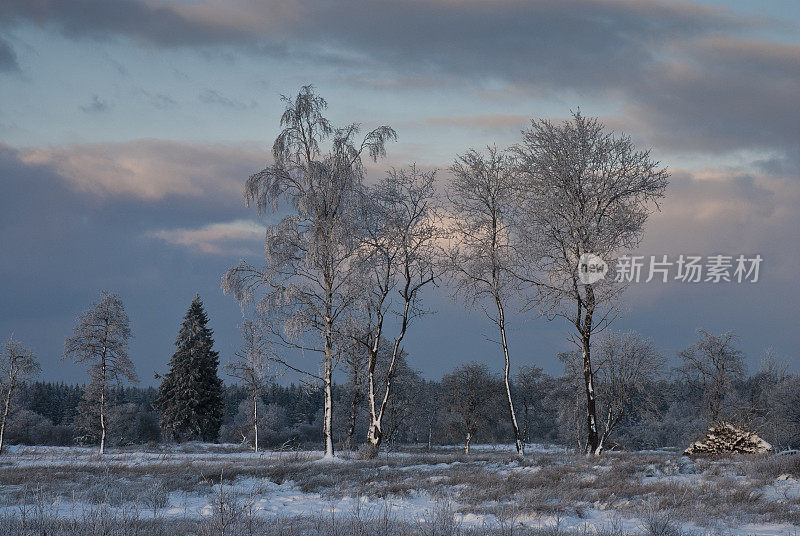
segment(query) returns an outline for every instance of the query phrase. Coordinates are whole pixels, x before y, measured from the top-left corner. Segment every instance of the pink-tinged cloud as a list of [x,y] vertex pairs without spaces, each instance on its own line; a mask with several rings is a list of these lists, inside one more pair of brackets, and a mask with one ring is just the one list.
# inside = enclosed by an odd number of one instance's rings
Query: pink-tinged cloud
[[253,252],[257,248],[256,244],[264,240],[265,232],[265,227],[253,221],[245,220],[236,220],[231,222],[213,223],[197,228],[187,228],[165,229],[152,231],[147,234],[148,237],[160,239],[172,245],[183,247],[192,251],[210,255],[242,255]]
[[265,150],[247,149],[221,144],[197,144],[151,139],[143,139],[128,142],[75,145],[65,147],[24,149],[19,151],[20,160],[28,164],[45,165],[57,171],[74,189],[105,198],[129,197],[152,201],[171,196],[189,197],[210,196],[241,196],[243,182],[249,174],[264,166]]

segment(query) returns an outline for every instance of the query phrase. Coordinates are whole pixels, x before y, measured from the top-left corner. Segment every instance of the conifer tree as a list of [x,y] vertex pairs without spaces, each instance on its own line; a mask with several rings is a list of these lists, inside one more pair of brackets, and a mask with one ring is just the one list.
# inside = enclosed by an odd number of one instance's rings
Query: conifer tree
[[219,355],[213,348],[212,330],[207,327],[208,319],[199,295],[197,294],[185,316],[176,341],[177,350],[173,355],[169,363],[169,371],[163,378],[155,405],[161,417],[161,427],[165,436],[179,442],[191,440],[213,441],[217,439],[222,420],[224,402],[222,381],[218,376]]

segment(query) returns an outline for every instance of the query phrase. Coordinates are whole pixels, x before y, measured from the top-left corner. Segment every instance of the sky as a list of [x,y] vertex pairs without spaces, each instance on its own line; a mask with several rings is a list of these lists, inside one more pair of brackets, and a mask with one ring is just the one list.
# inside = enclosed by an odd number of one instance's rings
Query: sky
[[[221,0],[0,0],[0,339],[13,335],[36,351],[46,380],[82,382],[85,369],[59,359],[77,316],[106,288],[122,296],[134,331],[130,352],[145,386],[166,369],[182,317],[197,292],[204,299],[223,364],[240,345],[241,309],[220,290],[220,275],[239,260],[263,261],[264,230],[276,216],[259,217],[242,199],[245,178],[267,165],[283,107],[280,97],[311,83],[328,102],[328,117],[337,124],[390,125],[399,133],[384,159],[369,167],[370,180],[378,180],[390,167],[411,164],[437,169],[442,186],[454,157],[472,147],[513,145],[532,118],[565,119],[574,109],[599,118],[610,131],[627,134],[671,172],[667,196],[649,220],[637,255],[762,256],[758,282],[633,283],[624,295],[614,329],[635,330],[654,340],[668,362],[696,339],[696,329],[737,332],[751,372],[756,372],[767,347],[794,372],[800,372],[798,320],[800,221],[800,5],[794,0],[677,2],[619,0],[521,1],[431,0],[362,2]],[[444,281],[423,296],[430,314],[411,326],[406,342],[410,365],[432,379],[461,364],[476,359],[501,369],[501,355],[484,315],[451,298],[451,290]],[[566,323],[515,310],[509,316],[512,361],[560,373],[556,353],[571,349]]]

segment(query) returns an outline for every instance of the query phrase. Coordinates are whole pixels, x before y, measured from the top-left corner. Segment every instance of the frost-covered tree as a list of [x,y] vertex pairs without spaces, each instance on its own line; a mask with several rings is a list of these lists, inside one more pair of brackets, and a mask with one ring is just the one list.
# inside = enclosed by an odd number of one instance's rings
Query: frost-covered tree
[[274,212],[280,207],[290,210],[289,214],[267,229],[265,267],[243,262],[229,269],[223,277],[223,291],[232,293],[242,305],[254,303],[265,320],[264,328],[270,335],[272,343],[288,351],[321,356],[321,370],[315,372],[280,359],[284,365],[322,384],[325,395],[323,429],[326,457],[333,457],[332,418],[332,382],[335,360],[344,348],[338,341],[340,322],[353,306],[355,300],[353,280],[362,277],[357,260],[361,241],[361,185],[365,173],[362,159],[366,156],[374,160],[385,155],[385,142],[396,138],[396,134],[389,126],[380,126],[359,139],[360,126],[355,123],[336,129],[323,114],[328,104],[309,86],[304,86],[293,100],[284,96],[286,107],[280,121],[281,131],[272,147],[273,163],[247,180],[245,191],[246,204],[256,204],[259,213]]
[[704,415],[712,425],[718,421],[723,412],[723,407],[726,397],[730,396],[735,382],[743,379],[745,375],[744,354],[737,347],[738,338],[732,331],[717,335],[701,329],[698,332],[698,340],[690,347],[680,352],[678,356],[682,363],[679,370],[692,388],[699,394],[699,399],[705,408]]
[[[437,241],[442,235],[434,186],[435,172],[423,172],[413,165],[406,169],[390,171],[385,179],[367,190],[364,206],[364,243],[361,249],[364,278],[357,281],[355,292],[361,296],[360,302],[363,319],[357,325],[355,338],[367,350],[366,371],[367,400],[370,417],[367,439],[373,454],[377,453],[383,438],[383,421],[391,396],[393,379],[405,336],[412,320],[423,313],[420,294],[424,287],[434,282],[437,274]],[[387,323],[396,320],[397,326],[388,352],[382,352]],[[381,357],[387,360],[382,377],[375,374]]]
[[630,416],[636,408],[643,412],[644,408],[637,406],[648,400],[647,392],[660,378],[664,370],[664,359],[652,340],[634,332],[610,332],[601,336],[596,349],[598,368],[597,375],[599,386],[601,434],[598,448],[601,452],[608,439],[622,419]]
[[258,324],[246,319],[242,326],[243,347],[236,354],[235,360],[226,365],[226,371],[229,375],[238,379],[247,390],[249,395],[253,432],[253,447],[255,452],[259,452],[259,432],[258,428],[259,418],[259,407],[264,405],[259,398],[269,376],[269,358],[267,345],[262,336]]
[[367,354],[362,346],[357,344],[353,344],[344,352],[344,360],[347,376],[347,382],[345,386],[349,400],[349,409],[346,436],[344,442],[346,448],[352,449],[354,445],[354,439],[359,412],[361,405],[366,399],[366,389],[364,377],[366,372]]
[[519,290],[519,280],[514,276],[517,256],[512,242],[511,215],[517,199],[517,190],[510,157],[490,146],[486,156],[473,149],[458,157],[451,167],[452,179],[449,184],[448,195],[451,210],[450,227],[452,244],[447,251],[447,269],[453,280],[456,294],[472,305],[480,307],[499,331],[499,342],[504,358],[504,383],[509,420],[513,430],[516,450],[520,454],[524,454],[524,447],[512,398],[510,377],[511,363],[507,338],[505,310],[507,303]]
[[100,455],[104,452],[106,433],[106,406],[108,402],[110,383],[124,379],[134,383],[138,382],[134,365],[128,354],[128,341],[132,335],[130,323],[121,298],[116,294],[103,290],[100,300],[92,305],[79,317],[72,336],[66,339],[64,353],[61,359],[72,359],[76,362],[88,364],[91,389],[86,390],[90,397],[84,397],[97,411],[100,429]]
[[476,362],[472,362],[461,366],[443,377],[441,384],[446,412],[449,417],[449,424],[459,430],[465,439],[464,454],[469,454],[470,445],[477,432],[487,424],[492,414],[492,406],[491,402],[496,396],[495,392],[496,384],[487,366]]
[[418,372],[413,370],[406,362],[406,352],[401,352],[395,361],[392,385],[393,394],[386,406],[383,422],[383,442],[390,445],[400,442],[404,443],[413,441],[411,430],[414,418],[420,410],[430,410],[430,406],[419,407],[424,400],[421,396],[424,388],[424,382]]
[[533,120],[530,128],[523,132],[523,141],[514,148],[517,162],[517,173],[523,193],[515,221],[520,251],[535,275],[526,275],[528,282],[534,282],[538,291],[536,304],[547,317],[563,317],[574,327],[571,337],[580,349],[582,356],[589,454],[599,454],[600,438],[598,428],[591,348],[592,335],[607,327],[616,315],[615,301],[624,287],[609,277],[593,284],[583,284],[578,275],[578,262],[584,254],[595,254],[609,263],[622,252],[636,247],[640,242],[649,213],[666,191],[668,172],[650,157],[649,151],[636,150],[629,136],[608,133],[597,119],[585,117],[578,112],[569,120],[556,124],[548,120]]
[[[643,413],[646,408],[636,406],[646,400],[647,389],[653,386],[664,371],[663,357],[651,340],[633,332],[607,332],[599,338],[594,351],[593,365],[598,407],[600,412],[599,421],[600,438],[597,452],[602,452],[610,437],[623,419],[630,416],[637,409]],[[559,355],[565,364],[565,373],[575,387],[583,384],[582,359],[581,353],[566,353]]]
[[213,331],[207,326],[208,318],[201,300],[198,294],[193,300],[185,316],[175,344],[177,348],[169,363],[169,371],[163,377],[159,390],[158,397],[154,404],[160,415],[162,430],[166,437],[179,442],[190,440],[216,441],[222,421],[224,398],[222,381],[218,376],[219,354],[213,348]]
[[3,352],[0,358],[0,393],[3,399],[3,410],[0,422],[0,455],[3,451],[3,442],[6,425],[15,389],[19,383],[37,375],[42,370],[33,352],[12,336],[3,346]]
[[514,391],[515,397],[521,407],[521,435],[524,443],[529,444],[535,440],[541,442],[551,442],[555,440],[557,418],[560,404],[556,401],[558,390],[555,379],[544,372],[542,368],[535,365],[524,365],[519,367],[514,384]]

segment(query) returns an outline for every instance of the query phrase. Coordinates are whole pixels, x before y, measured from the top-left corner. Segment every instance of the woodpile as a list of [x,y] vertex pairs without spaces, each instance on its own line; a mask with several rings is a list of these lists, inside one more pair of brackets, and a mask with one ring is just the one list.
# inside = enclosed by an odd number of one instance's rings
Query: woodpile
[[684,455],[695,456],[740,453],[752,454],[772,452],[774,447],[754,433],[743,430],[728,423],[722,423],[710,428],[704,438],[693,443],[684,451]]

